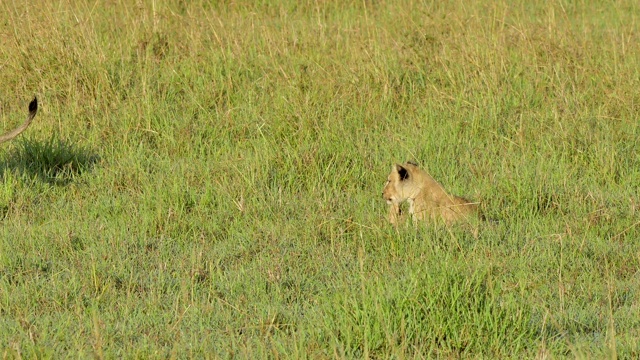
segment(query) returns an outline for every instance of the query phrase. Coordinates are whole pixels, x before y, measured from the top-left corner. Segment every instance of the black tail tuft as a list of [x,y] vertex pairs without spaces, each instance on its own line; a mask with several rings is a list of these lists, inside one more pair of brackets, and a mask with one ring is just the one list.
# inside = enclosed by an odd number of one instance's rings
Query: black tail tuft
[[37,111],[38,106],[37,97],[33,97],[35,98],[30,102],[29,107],[29,113]]

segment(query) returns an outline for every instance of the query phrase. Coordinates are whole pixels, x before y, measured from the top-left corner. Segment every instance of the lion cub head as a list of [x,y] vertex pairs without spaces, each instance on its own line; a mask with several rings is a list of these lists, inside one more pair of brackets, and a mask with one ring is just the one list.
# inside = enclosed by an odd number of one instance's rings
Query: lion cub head
[[420,173],[416,170],[418,169],[416,164],[409,162],[403,165],[396,164],[392,166],[390,174],[388,176],[387,181],[383,189],[383,197],[389,205],[394,204],[396,205],[414,197],[420,192]]

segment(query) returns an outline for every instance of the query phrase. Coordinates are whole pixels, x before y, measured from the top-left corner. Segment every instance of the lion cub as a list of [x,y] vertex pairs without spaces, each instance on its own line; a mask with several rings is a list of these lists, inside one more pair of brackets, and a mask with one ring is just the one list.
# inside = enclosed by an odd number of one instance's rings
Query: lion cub
[[401,213],[400,204],[407,200],[409,204],[409,212],[414,222],[419,221],[429,221],[438,222],[443,221],[446,225],[465,219],[470,216],[475,216],[479,215],[478,203],[473,203],[461,197],[448,194],[442,186],[427,173],[419,168],[416,164],[409,162],[403,165],[393,165],[383,190],[383,197],[389,205],[389,221],[396,226],[400,220]]

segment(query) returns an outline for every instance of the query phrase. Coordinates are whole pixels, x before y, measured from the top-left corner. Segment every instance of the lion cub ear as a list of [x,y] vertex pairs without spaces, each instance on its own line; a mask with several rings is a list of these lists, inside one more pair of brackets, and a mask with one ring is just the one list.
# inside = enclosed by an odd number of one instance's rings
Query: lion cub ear
[[395,169],[399,175],[401,181],[406,180],[409,178],[409,171],[404,167],[398,164],[396,164],[395,167]]

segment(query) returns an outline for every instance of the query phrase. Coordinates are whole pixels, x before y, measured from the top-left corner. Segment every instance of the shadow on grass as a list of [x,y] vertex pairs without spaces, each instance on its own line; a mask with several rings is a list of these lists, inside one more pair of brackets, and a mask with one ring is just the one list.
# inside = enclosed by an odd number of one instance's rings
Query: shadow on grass
[[37,177],[42,181],[54,185],[66,185],[73,181],[75,177],[88,170],[99,160],[99,156],[89,149],[76,146],[52,135],[48,140],[39,141],[23,138],[15,143],[15,147],[8,152],[6,159],[0,166],[0,176],[9,169],[14,169],[32,178]]

